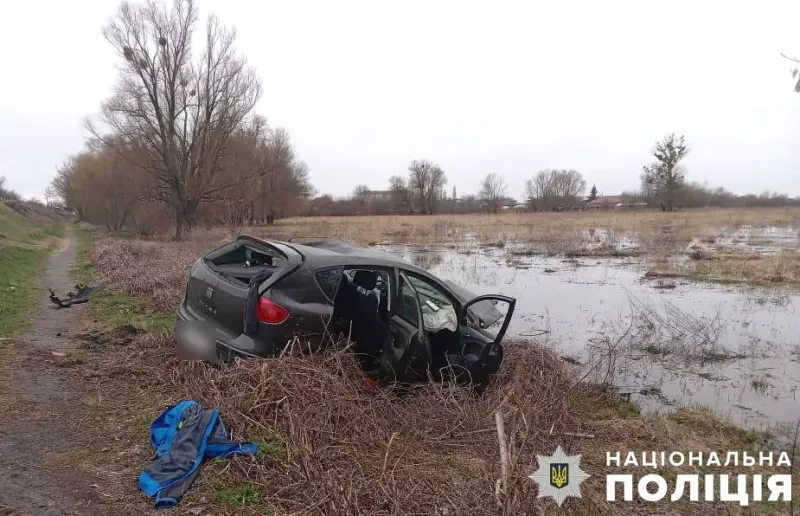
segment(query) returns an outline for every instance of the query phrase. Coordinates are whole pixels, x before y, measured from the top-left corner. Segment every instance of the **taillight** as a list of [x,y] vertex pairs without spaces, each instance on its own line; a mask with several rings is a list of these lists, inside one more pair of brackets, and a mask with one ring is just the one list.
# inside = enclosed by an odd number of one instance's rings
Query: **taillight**
[[280,324],[286,320],[289,315],[289,311],[280,305],[276,303],[267,297],[260,297],[256,309],[256,316],[259,321],[269,324]]

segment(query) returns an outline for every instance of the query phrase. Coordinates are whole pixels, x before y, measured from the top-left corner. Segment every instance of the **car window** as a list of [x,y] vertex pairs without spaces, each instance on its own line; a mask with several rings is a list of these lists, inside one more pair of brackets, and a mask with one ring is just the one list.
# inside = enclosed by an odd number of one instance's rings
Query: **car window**
[[256,247],[244,242],[235,242],[227,246],[222,248],[209,254],[209,259],[212,264],[217,266],[230,265],[239,265],[247,267],[267,266],[276,267],[282,266],[284,262],[284,257],[277,250],[272,252]]
[[399,316],[403,319],[416,327],[420,327],[419,316],[419,308],[417,298],[412,288],[406,283],[405,279],[401,277],[400,284],[400,301]]
[[[389,305],[389,295],[390,291],[389,284],[390,282],[389,277],[390,275],[388,271],[380,269],[369,269],[360,267],[358,268],[344,270],[344,274],[349,280],[353,284],[364,293],[377,296],[381,303],[385,303],[387,308]],[[358,271],[369,271],[374,273],[376,277],[375,287],[369,290],[365,290],[355,282],[355,276]]]
[[452,307],[452,302],[448,296],[438,287],[425,280],[416,276],[408,275],[409,281],[419,296],[420,302],[423,306],[427,305],[431,310],[436,311],[448,307]]
[[424,328],[428,331],[436,332],[445,329],[452,331],[456,331],[458,326],[457,316],[451,298],[436,284],[417,276],[412,275],[408,275],[409,281],[412,285],[418,296],[424,323]]
[[334,267],[330,268],[320,269],[314,272],[316,280],[324,294],[331,300],[333,300],[335,296],[337,288],[341,280],[342,274],[342,267]]

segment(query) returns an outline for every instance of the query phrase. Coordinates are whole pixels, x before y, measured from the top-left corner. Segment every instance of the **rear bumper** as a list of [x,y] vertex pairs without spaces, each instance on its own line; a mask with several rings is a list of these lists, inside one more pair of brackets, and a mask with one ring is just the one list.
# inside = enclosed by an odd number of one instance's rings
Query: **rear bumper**
[[[271,343],[260,341],[243,334],[236,336],[226,334],[217,327],[216,332],[216,352],[217,356],[220,361],[228,361],[236,357],[245,358],[252,357],[256,358],[270,356],[273,352],[273,347]],[[182,321],[205,321],[182,302],[176,314],[176,319]]]

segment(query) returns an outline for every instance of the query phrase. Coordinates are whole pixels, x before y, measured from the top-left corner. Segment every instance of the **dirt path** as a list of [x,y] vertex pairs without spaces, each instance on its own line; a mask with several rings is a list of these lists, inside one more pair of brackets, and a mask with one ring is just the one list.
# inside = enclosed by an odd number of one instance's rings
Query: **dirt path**
[[80,313],[86,305],[79,305],[66,309],[58,309],[48,299],[48,285],[62,295],[75,284],[68,274],[78,251],[72,228],[68,227],[60,250],[48,258],[43,271],[41,301],[29,330],[0,353],[5,366],[1,374],[9,375],[4,385],[0,387],[0,396],[8,406],[0,421],[0,514],[54,516],[58,515],[89,514],[96,496],[90,486],[93,481],[62,465],[58,455],[78,450],[83,444],[72,430],[74,423],[69,421],[70,403],[77,395],[66,378],[50,368],[42,367],[43,361],[55,359],[50,350],[67,352],[78,344],[70,336],[80,328]]

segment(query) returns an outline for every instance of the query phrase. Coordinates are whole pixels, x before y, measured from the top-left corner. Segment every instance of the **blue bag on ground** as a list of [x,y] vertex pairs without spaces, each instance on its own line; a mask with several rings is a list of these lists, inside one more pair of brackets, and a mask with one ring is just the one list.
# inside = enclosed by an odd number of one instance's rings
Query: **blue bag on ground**
[[185,400],[168,407],[150,426],[150,441],[156,452],[154,459],[139,476],[139,488],[150,497],[155,497],[155,508],[169,508],[177,504],[181,496],[190,488],[198,473],[201,464],[204,458],[229,457],[235,455],[256,455],[257,445],[250,443],[236,443],[228,439],[228,434],[219,415],[218,409],[206,410],[195,401]]

